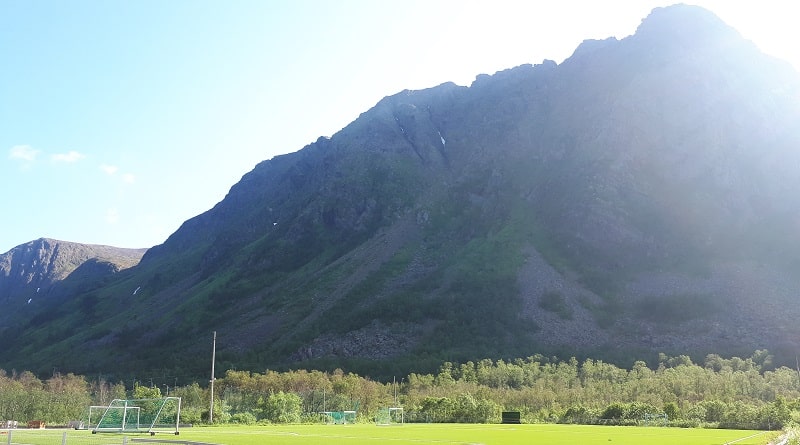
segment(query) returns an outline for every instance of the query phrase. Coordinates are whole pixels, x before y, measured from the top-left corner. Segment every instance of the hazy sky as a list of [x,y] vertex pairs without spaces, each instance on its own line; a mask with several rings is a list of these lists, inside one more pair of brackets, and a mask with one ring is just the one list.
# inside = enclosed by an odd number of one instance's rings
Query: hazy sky
[[[449,81],[468,86],[477,75],[549,59],[562,63],[583,39],[629,36],[653,7],[675,3],[655,0],[557,1],[332,0],[326,1],[215,0],[0,0],[0,175],[3,183],[0,234],[0,253],[40,237],[123,247],[149,247],[163,242],[184,221],[207,210],[223,198],[231,186],[259,162],[279,154],[297,151],[320,136],[331,136],[385,96],[407,89],[422,89]],[[793,1],[734,2],[727,1],[698,1],[763,49],[800,67],[799,35]]]

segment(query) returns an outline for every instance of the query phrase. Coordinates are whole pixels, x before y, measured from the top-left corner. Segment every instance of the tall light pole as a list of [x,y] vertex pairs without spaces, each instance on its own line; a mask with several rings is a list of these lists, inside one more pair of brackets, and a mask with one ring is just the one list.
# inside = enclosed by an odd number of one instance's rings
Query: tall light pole
[[214,390],[215,372],[214,370],[215,366],[215,361],[216,339],[216,331],[213,331],[213,337],[212,358],[211,369],[210,392],[210,404],[209,419],[209,423],[213,423],[214,394]]

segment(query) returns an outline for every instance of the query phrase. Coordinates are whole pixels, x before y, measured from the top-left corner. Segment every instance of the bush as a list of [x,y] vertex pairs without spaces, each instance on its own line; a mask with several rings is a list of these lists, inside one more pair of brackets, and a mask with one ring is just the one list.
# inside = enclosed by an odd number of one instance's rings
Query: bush
[[778,429],[782,429],[791,419],[791,412],[784,399],[779,396],[772,403],[765,405],[760,408],[757,416],[758,420],[758,428],[763,429],[771,430]]
[[670,421],[669,426],[677,428],[699,428],[703,426],[698,420],[694,419],[678,419],[680,420]]
[[202,420],[203,416],[203,409],[199,407],[187,407],[181,409],[181,423],[195,424],[199,424]]
[[420,414],[429,422],[454,422],[454,415],[457,410],[457,405],[455,401],[447,397],[437,397],[427,396],[422,401],[420,407]]
[[642,402],[633,402],[625,406],[624,415],[624,419],[629,420],[638,421],[644,419],[647,415],[662,414],[662,411],[650,404]]
[[722,421],[727,409],[727,405],[723,402],[718,400],[701,401],[700,406],[704,407],[705,413],[705,421],[710,422],[718,422]]
[[624,418],[626,411],[625,405],[621,403],[616,402],[607,406],[602,413],[601,416],[602,419],[616,420],[620,420]]
[[719,425],[722,428],[754,429],[760,427],[758,422],[759,410],[751,405],[736,401],[729,404],[724,414],[720,420]]
[[561,422],[565,423],[582,424],[594,424],[599,416],[597,411],[594,410],[581,405],[569,407],[561,418]]
[[267,400],[263,402],[261,410],[265,419],[273,423],[297,423],[300,421],[302,412],[302,400],[300,396],[294,393],[287,393],[280,391],[271,394]]
[[689,420],[698,422],[698,423],[706,421],[707,413],[706,407],[701,404],[696,404],[689,407],[686,412],[686,418]]
[[678,405],[674,402],[666,402],[663,407],[663,411],[666,415],[669,421],[674,421],[680,418],[680,411]]
[[232,423],[246,425],[252,425],[256,423],[257,419],[252,413],[248,412],[241,412],[232,415],[230,422]]

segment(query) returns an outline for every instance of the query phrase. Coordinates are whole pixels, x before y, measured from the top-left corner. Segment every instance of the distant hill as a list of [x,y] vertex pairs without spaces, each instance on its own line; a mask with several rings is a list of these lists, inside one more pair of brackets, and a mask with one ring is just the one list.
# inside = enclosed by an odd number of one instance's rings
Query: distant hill
[[0,335],[8,350],[0,359],[0,368],[65,369],[81,372],[205,376],[212,330],[218,331],[218,356],[222,368],[341,367],[376,376],[430,369],[443,360],[522,357],[537,353],[594,357],[624,363],[662,353],[748,355],[757,349],[770,349],[779,361],[793,361],[800,332],[796,303],[800,285],[800,174],[800,76],[788,64],[765,55],[709,11],[690,5],[655,9],[629,38],[584,41],[563,64],[547,61],[478,77],[469,88],[447,83],[427,90],[402,92],[385,98],[331,138],[321,138],[299,151],[262,162],[244,176],[214,208],[185,222],[164,244],[149,249],[138,265],[105,279],[100,286],[79,287],[46,309],[20,318]]

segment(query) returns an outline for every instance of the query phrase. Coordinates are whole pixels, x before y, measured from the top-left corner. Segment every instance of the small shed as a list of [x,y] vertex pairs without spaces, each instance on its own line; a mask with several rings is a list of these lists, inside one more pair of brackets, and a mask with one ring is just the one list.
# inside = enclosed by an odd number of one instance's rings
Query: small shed
[[45,429],[45,421],[37,420],[32,420],[27,423],[27,427],[30,429]]

